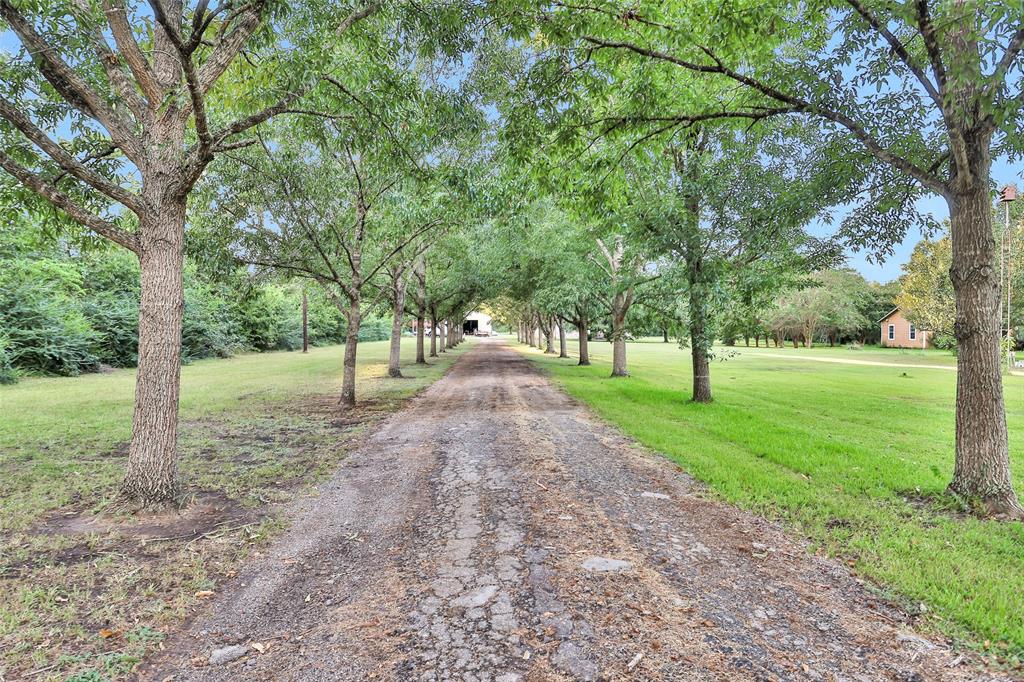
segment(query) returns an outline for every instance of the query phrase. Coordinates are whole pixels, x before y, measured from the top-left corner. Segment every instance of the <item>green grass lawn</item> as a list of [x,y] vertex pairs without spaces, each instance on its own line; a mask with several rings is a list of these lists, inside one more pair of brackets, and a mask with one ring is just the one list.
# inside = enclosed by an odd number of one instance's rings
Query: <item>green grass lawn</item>
[[[78,377],[28,378],[12,386],[0,386],[0,466],[5,483],[0,492],[0,532],[27,526],[41,513],[61,506],[74,497],[100,501],[114,493],[124,463],[99,456],[126,442],[130,435],[135,374],[134,370],[119,370],[104,374],[89,374]],[[289,352],[241,355],[233,358],[201,360],[182,368],[180,412],[181,422],[216,417],[238,421],[272,410],[277,406],[299,408],[304,397],[340,394],[343,346],[312,348],[308,354]],[[427,367],[413,365],[414,339],[403,339],[403,372],[408,379],[392,380],[386,379],[387,341],[363,343],[359,345],[357,400],[377,402],[404,398],[436,379],[465,346],[431,361]],[[182,463],[186,479],[192,474],[188,461]]]
[[[688,353],[671,344],[636,342],[627,347],[631,378],[609,379],[611,347],[597,341],[590,346],[593,364],[589,369],[521,347],[565,389],[640,442],[674,460],[726,501],[785,522],[794,532],[811,539],[816,548],[843,559],[913,610],[924,613],[923,622],[973,647],[988,648],[1013,665],[1024,656],[1024,525],[976,519],[960,512],[943,493],[953,470],[955,372],[938,369],[849,365],[769,357],[769,353],[904,362],[907,356],[901,351],[828,349],[734,349],[730,357],[711,366],[715,403],[701,406],[689,402],[691,378]],[[1007,377],[1006,394],[1015,482],[1024,493],[1024,378]],[[920,354],[932,365],[953,357],[929,350]]]
[[766,348],[762,346],[758,348],[739,345],[731,347],[719,346],[715,351],[723,355],[734,354],[738,355],[761,354],[766,356],[777,355],[785,355],[789,357],[820,358],[824,359],[847,360],[859,362],[881,362],[897,364],[956,366],[956,355],[950,351],[935,349],[905,349],[868,346],[858,348],[843,346],[816,345],[809,348],[802,347],[795,349],[790,346]]
[[0,386],[0,640],[0,679],[33,679],[82,681],[116,679],[128,675],[138,659],[199,604],[195,594],[218,588],[248,552],[266,542],[283,526],[271,503],[288,501],[331,473],[358,442],[367,425],[392,411],[404,400],[439,377],[472,343],[433,359],[427,367],[413,365],[414,339],[403,339],[403,380],[386,377],[388,342],[360,343],[356,411],[342,413],[336,404],[341,382],[343,346],[315,348],[308,353],[248,354],[229,359],[199,361],[182,369],[179,458],[183,484],[198,500],[179,515],[133,518],[107,510],[123,474],[131,418],[135,373],[129,369],[70,378],[30,378],[12,386]]

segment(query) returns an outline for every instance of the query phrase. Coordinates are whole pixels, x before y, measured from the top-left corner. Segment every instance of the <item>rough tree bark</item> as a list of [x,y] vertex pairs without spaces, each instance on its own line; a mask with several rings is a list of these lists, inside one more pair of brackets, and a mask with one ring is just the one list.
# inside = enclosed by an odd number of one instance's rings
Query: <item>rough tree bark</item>
[[361,323],[360,297],[350,298],[348,307],[345,311],[347,326],[343,365],[343,380],[340,399],[341,405],[345,408],[353,408],[356,404],[356,365],[359,331]]
[[431,317],[431,329],[430,352],[430,357],[438,357],[437,348],[438,324],[436,314],[432,312]]
[[393,316],[389,351],[388,376],[394,378],[403,378],[400,367],[400,360],[402,333],[402,328],[404,320],[405,302],[408,282],[404,271],[399,268],[394,276],[392,284],[393,301],[392,312]]
[[427,364],[425,353],[425,325],[427,312],[426,271],[426,261],[422,255],[417,259],[414,271],[417,282],[417,324],[416,347],[416,364]]
[[542,330],[545,337],[545,354],[554,354],[554,319],[549,317],[548,318],[542,317],[541,320]]
[[585,366],[590,366],[588,339],[588,321],[585,315],[581,315],[576,323],[579,335],[579,358],[578,365]]
[[183,238],[186,208],[185,197],[158,197],[156,214],[139,225],[142,239],[140,258],[141,271],[138,342],[138,364],[132,429],[126,473],[121,486],[122,494],[145,505],[173,502],[179,495],[177,456],[177,419],[179,403],[182,323],[184,305],[183,286]]
[[633,288],[629,287],[626,291],[617,292],[612,300],[612,328],[613,358],[612,377],[625,377],[629,376],[626,357],[626,342],[625,319],[633,298]]
[[709,403],[713,399],[710,374],[710,366],[707,349],[707,313],[704,299],[700,287],[690,286],[690,308],[689,313],[691,333],[692,381],[692,402]]
[[949,199],[953,265],[950,272],[956,299],[956,314],[954,331],[957,341],[956,453],[954,476],[948,488],[957,495],[980,501],[988,512],[1020,518],[1024,513],[1011,484],[1007,430],[1001,372],[999,303],[1000,283],[994,267],[995,245],[992,231],[990,198],[988,186],[990,162],[988,141],[978,141],[969,148],[974,167],[974,181]]
[[564,321],[560,317],[558,321],[559,345],[560,350],[559,355],[560,358],[568,358],[566,335]]

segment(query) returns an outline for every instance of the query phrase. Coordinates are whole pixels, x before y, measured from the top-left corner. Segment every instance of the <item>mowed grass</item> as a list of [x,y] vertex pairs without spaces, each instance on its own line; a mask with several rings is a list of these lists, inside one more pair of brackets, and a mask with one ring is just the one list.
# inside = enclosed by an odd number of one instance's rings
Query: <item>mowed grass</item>
[[[595,341],[590,347],[594,364],[587,368],[521,347],[566,390],[640,442],[674,460],[725,500],[784,523],[796,533],[810,538],[817,549],[840,558],[914,612],[922,613],[921,621],[967,645],[989,651],[1012,666],[1024,659],[1024,525],[977,519],[961,512],[943,493],[953,471],[955,372],[939,369],[850,365],[795,359],[816,352],[830,357],[902,362],[907,355],[898,351],[847,351],[843,349],[769,349],[791,358],[773,358],[763,349],[732,349],[728,360],[712,363],[714,404],[691,404],[689,355],[674,344],[644,342],[628,344],[629,379],[610,379],[610,344]],[[1007,377],[1005,387],[1015,481],[1021,491],[1024,480],[1024,377]],[[940,353],[922,354],[934,365]]]
[[202,596],[221,589],[248,554],[265,544],[284,527],[278,504],[312,491],[360,441],[368,426],[399,406],[402,401],[441,376],[470,343],[423,366],[413,365],[414,340],[403,340],[403,380],[386,377],[387,342],[360,343],[357,392],[362,405],[353,412],[342,412],[336,403],[341,381],[343,347],[315,348],[307,356],[297,352],[243,355],[232,359],[202,361],[183,368],[179,449],[183,485],[194,499],[178,514],[128,516],[111,504],[123,473],[132,409],[135,372],[126,370],[74,378],[33,378],[14,386],[0,386],[0,645],[0,679],[88,681],[128,677],[139,660],[203,602]]
[[754,355],[759,354],[765,357],[784,355],[788,358],[799,358],[850,361],[857,363],[870,362],[882,362],[888,364],[932,365],[952,368],[956,367],[956,356],[952,351],[936,349],[913,349],[883,348],[875,346],[857,347],[817,345],[808,348],[802,347],[795,349],[791,346],[777,347],[747,347],[742,344],[730,347],[720,346],[715,351],[724,356],[737,355]]
[[[43,512],[62,506],[72,499],[90,499],[100,504],[115,492],[124,464],[101,456],[129,440],[135,380],[134,370],[119,370],[76,377],[28,378],[13,386],[0,386],[0,469],[5,483],[0,490],[0,532],[28,526]],[[232,358],[200,360],[181,369],[180,421],[220,417],[236,421],[274,410],[275,406],[301,408],[304,397],[340,394],[343,346],[311,348],[308,354],[285,352],[240,355]],[[361,402],[386,402],[406,398],[437,378],[468,345],[431,359],[428,366],[413,365],[415,339],[404,338],[402,351],[404,380],[386,378],[388,345],[386,341],[360,343],[358,352],[357,399]]]

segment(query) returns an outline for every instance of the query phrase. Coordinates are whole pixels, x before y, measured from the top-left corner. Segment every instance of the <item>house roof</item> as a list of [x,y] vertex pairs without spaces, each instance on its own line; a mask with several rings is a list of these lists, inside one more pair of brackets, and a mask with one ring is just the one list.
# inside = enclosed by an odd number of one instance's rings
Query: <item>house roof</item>
[[889,318],[896,313],[901,309],[897,306],[891,310],[879,319],[877,323],[885,322],[884,321]]

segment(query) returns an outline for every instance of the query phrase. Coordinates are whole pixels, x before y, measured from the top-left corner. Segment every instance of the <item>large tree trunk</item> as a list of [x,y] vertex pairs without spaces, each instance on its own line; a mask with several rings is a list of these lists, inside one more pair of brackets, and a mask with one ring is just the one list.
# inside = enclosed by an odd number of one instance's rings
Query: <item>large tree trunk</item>
[[669,343],[669,332],[667,327],[666,327],[662,329],[663,341],[663,343]]
[[439,341],[439,353],[446,353],[447,341],[447,325],[446,321],[442,320],[439,327],[435,333],[438,335]]
[[578,365],[586,366],[590,365],[588,342],[588,326],[586,318],[581,318],[577,324],[579,336],[579,358]]
[[437,357],[437,344],[438,328],[436,315],[431,314],[431,324],[430,357]]
[[555,354],[554,345],[554,320],[552,317],[548,322],[546,329],[546,343],[545,354]]
[[694,340],[691,336],[691,349],[693,378],[692,385],[693,389],[692,398],[692,402],[704,403],[708,403],[712,402],[712,393],[709,362],[707,354],[695,344]]
[[175,502],[179,494],[177,459],[177,423],[180,387],[181,339],[184,302],[183,285],[183,243],[186,203],[183,199],[162,204],[150,219],[139,225],[143,241],[140,259],[141,274],[138,337],[138,362],[132,430],[126,473],[121,486],[122,496],[144,506],[162,505]]
[[426,364],[425,347],[425,315],[421,308],[416,320],[417,325],[416,340],[416,355],[415,360],[416,364]]
[[689,304],[689,313],[691,336],[692,378],[692,402],[707,403],[712,402],[712,393],[709,362],[708,358],[710,341],[707,337],[707,326],[708,316],[707,303],[703,296],[704,290],[698,283],[701,275],[700,270],[702,264],[699,260],[691,268]]
[[358,340],[361,323],[360,299],[349,300],[349,306],[346,311],[347,325],[343,367],[343,380],[340,401],[341,405],[346,408],[353,408],[356,404],[356,364]]
[[626,343],[624,337],[615,336],[613,340],[613,365],[611,377],[629,377],[627,365],[626,352]]
[[417,327],[416,338],[416,356],[415,360],[416,364],[427,364],[425,353],[425,323],[427,314],[426,305],[427,300],[425,266],[425,258],[421,255],[416,261],[415,272],[417,283],[417,316],[416,323]]
[[568,358],[566,335],[564,321],[560,319],[558,320],[559,344],[560,349],[559,356],[561,358]]
[[1011,483],[1007,430],[1001,373],[999,302],[1000,286],[994,266],[995,247],[992,229],[988,186],[990,161],[987,145],[978,144],[970,151],[974,156],[974,186],[954,196],[949,202],[951,220],[952,262],[950,274],[956,297],[956,316],[954,330],[957,341],[956,451],[954,475],[949,487],[955,494],[981,502],[989,512],[1021,518],[1024,514]]
[[611,377],[629,377],[630,373],[626,366],[626,314],[629,310],[633,297],[632,288],[629,293],[619,291],[612,300],[611,319]]
[[400,360],[402,333],[402,328],[404,320],[404,310],[407,286],[407,282],[404,276],[400,276],[394,283],[393,318],[390,341],[388,371],[388,377],[399,378],[403,376],[400,369]]

